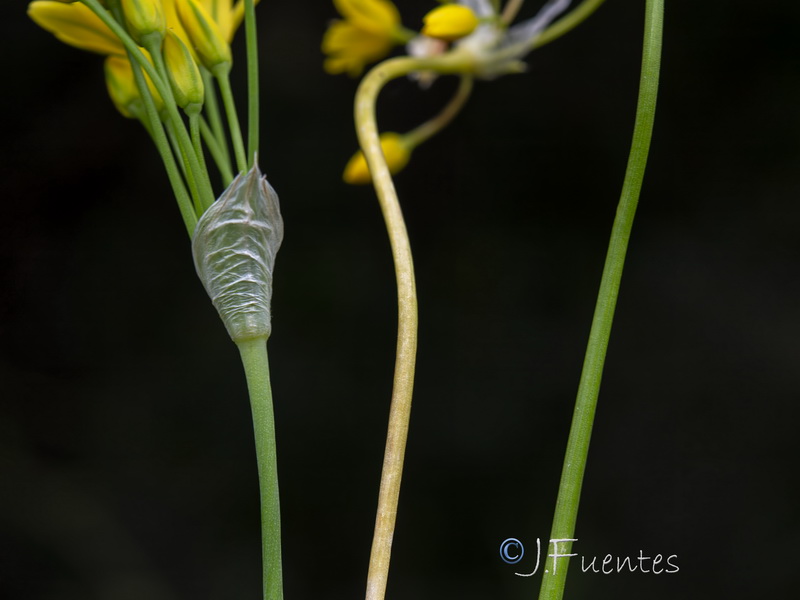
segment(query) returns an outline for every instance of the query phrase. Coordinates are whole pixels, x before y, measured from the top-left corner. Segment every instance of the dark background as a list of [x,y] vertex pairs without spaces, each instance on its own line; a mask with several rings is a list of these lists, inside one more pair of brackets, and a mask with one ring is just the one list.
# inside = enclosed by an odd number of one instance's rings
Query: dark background
[[[0,597],[16,600],[242,599],[260,596],[260,551],[256,476],[246,392],[237,354],[194,274],[188,241],[155,151],[137,124],[120,118],[105,95],[100,58],[62,45],[27,19],[21,2],[0,21],[3,65],[0,254]],[[655,135],[611,342],[583,493],[575,550],[585,556],[677,555],[678,574],[583,574],[572,564],[567,598],[766,598],[792,591],[798,550],[797,425],[800,414],[800,34],[800,7],[794,2],[667,2],[662,81]],[[502,564],[497,549],[504,538],[519,537],[532,555],[537,537],[547,540],[570,416],[608,237],[627,159],[636,102],[644,2],[611,0],[579,30],[531,55],[529,73],[480,84],[454,126],[423,146],[397,181],[415,251],[421,320],[418,378],[389,590],[389,598],[536,598],[540,577],[517,578],[534,563]],[[323,73],[319,41],[335,11],[328,2],[264,1],[259,9],[263,57],[263,166],[281,197],[287,235],[277,263],[271,355],[279,444],[286,598],[347,598],[363,595],[390,392],[396,313],[390,254],[373,191],[341,184],[341,169],[356,145],[351,115],[355,81]],[[437,112],[456,85],[444,78],[425,93],[407,81],[395,82],[382,94],[378,116],[383,129],[406,131]],[[405,24],[416,28],[431,2],[399,2]],[[244,73],[239,39],[237,78]]]

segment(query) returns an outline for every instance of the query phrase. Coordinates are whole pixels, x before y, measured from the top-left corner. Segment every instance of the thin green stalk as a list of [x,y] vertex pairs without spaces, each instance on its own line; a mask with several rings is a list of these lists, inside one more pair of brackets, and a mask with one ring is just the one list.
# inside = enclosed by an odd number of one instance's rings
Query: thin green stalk
[[214,199],[213,191],[211,188],[210,179],[208,175],[208,168],[206,162],[202,144],[202,136],[200,130],[201,115],[199,109],[195,112],[191,112],[187,114],[189,123],[190,135],[194,151],[198,158],[201,166],[205,175],[204,179],[209,187],[210,194],[203,194],[200,199],[201,203],[198,208],[198,214],[202,215],[211,205]]
[[137,64],[132,62],[132,69],[135,81],[141,95],[145,109],[147,121],[145,125],[148,130],[162,160],[182,217],[188,233],[191,239],[197,223],[197,217],[190,197],[186,189],[185,185],[158,114],[155,104],[142,71]]
[[569,561],[564,555],[570,554],[574,537],[581,490],[603,370],[629,239],[644,175],[653,129],[659,78],[663,25],[664,0],[647,0],[646,7],[643,56],[636,118],[630,155],[616,216],[613,227],[582,371],[564,462],[550,539],[569,540],[561,543],[549,553],[560,557],[547,556],[539,600],[560,600],[563,596]]
[[[177,108],[172,91],[171,85],[166,85],[166,95],[162,94],[162,98],[168,110],[178,143],[181,147],[182,155],[190,175],[187,176],[191,188],[193,180],[196,187],[197,199],[197,204],[201,212],[207,208],[215,200],[202,151],[196,151],[195,147]],[[166,65],[161,52],[162,36],[152,37],[148,36],[144,41],[145,46],[153,59],[158,73],[165,82],[169,81]]]
[[366,600],[380,600],[384,598],[387,582],[409,422],[413,388],[417,342],[417,303],[412,254],[405,224],[394,185],[380,147],[375,111],[377,96],[387,82],[416,70],[430,68],[442,73],[452,73],[467,70],[471,59],[462,55],[452,54],[430,59],[397,58],[386,61],[373,68],[363,79],[357,91],[355,103],[355,119],[359,142],[368,164],[386,225],[395,266],[398,300],[398,330],[395,368],[387,438],[380,487],[377,513],[368,574]]
[[225,109],[234,149],[234,154],[236,158],[237,168],[240,172],[244,172],[248,170],[248,162],[246,158],[242,135],[236,108],[230,84],[229,75],[230,65],[224,64],[218,66],[213,72],[219,86],[224,108]]
[[[188,167],[198,176],[202,177],[202,172],[194,152],[192,148],[188,133],[172,96],[171,88],[166,80],[149,61],[127,32],[107,9],[103,7],[98,0],[80,0],[118,37],[128,53],[132,63],[137,63],[147,74],[163,100],[169,119],[176,124],[176,132],[182,147],[186,149],[186,155],[188,159]],[[206,201],[210,204],[214,199],[210,189],[210,182],[207,187],[202,185],[200,190],[212,196]],[[160,48],[154,51],[150,51],[156,63],[160,57]]]
[[[215,88],[214,80],[210,72],[202,66],[201,71],[203,79],[205,91],[205,111],[210,124],[210,131],[212,132],[219,150],[219,159],[215,158],[226,187],[233,180],[231,159],[226,138],[224,124],[221,116]],[[204,135],[205,143],[210,146],[208,143],[208,136]]]
[[511,23],[517,15],[523,4],[525,0],[508,0],[504,7],[501,16],[501,21],[507,25]]
[[[174,156],[182,156],[182,151],[179,144],[178,144],[174,129],[169,122],[163,124]],[[177,161],[184,180],[188,183],[189,179],[189,173],[187,172],[185,160]],[[194,190],[196,191],[191,191],[192,200],[195,206],[195,213],[196,211],[196,202],[197,204],[196,189],[190,184],[190,190]]]
[[441,112],[433,118],[407,133],[403,136],[406,142],[412,149],[429,139],[446,127],[458,114],[464,106],[469,98],[473,87],[473,77],[470,75],[463,75],[460,79],[459,86],[453,97]]
[[255,9],[254,0],[245,0],[244,3],[248,82],[248,151],[247,155],[248,167],[252,167],[259,150],[259,76],[257,35]]
[[175,155],[181,157],[182,161],[180,162],[181,170],[188,185],[193,202],[194,210],[197,215],[201,215],[203,211],[200,197],[196,181],[192,172],[188,168],[185,150],[179,143],[174,124],[169,120],[165,124],[167,134]]
[[584,2],[565,16],[544,30],[540,35],[536,37],[531,48],[537,48],[553,41],[573,29],[589,17],[605,0],[584,0]]
[[200,115],[198,111],[197,113],[188,114],[190,136],[195,153],[200,157],[204,156],[202,144],[202,138],[200,132]]
[[233,176],[229,162],[229,160],[225,155],[210,125],[201,116],[200,121],[200,131],[203,141],[208,149],[218,169],[226,187],[232,181]]
[[263,596],[265,600],[283,600],[280,507],[276,450],[276,439],[268,356],[265,336],[237,342],[247,381],[253,419],[257,461],[259,476],[261,508]]

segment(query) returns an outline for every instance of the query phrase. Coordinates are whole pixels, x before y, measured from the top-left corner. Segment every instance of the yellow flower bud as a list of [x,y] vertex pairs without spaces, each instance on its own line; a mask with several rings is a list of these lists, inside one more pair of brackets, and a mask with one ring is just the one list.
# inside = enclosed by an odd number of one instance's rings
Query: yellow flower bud
[[[127,118],[142,118],[145,114],[140,92],[136,84],[132,67],[130,61],[126,58],[118,56],[110,56],[106,59],[104,67],[108,92],[115,106],[122,115]],[[161,112],[164,106],[161,98],[150,79],[145,72],[144,76],[156,107],[157,112]],[[147,57],[147,52],[143,51]]]
[[421,33],[426,36],[451,42],[466,36],[473,32],[479,23],[478,18],[470,8],[462,5],[448,4],[437,8],[431,11],[423,18],[424,26]]
[[219,27],[203,6],[196,0],[184,0],[176,3],[178,14],[191,43],[204,66],[212,71],[219,66],[232,63],[232,57],[230,47],[220,31]]
[[121,3],[128,29],[134,39],[142,45],[144,38],[153,34],[158,34],[159,38],[163,38],[166,28],[166,22],[161,2],[161,0],[122,0]]
[[140,99],[133,76],[130,63],[128,59],[116,56],[110,56],[106,59],[104,67],[106,82],[109,95],[118,111],[126,118],[136,118],[139,109]]
[[169,80],[178,106],[190,112],[198,112],[202,106],[204,99],[204,85],[200,71],[189,50],[180,38],[173,31],[168,30],[164,41],[163,54],[167,68]]
[[[380,140],[381,148],[391,174],[393,175],[401,171],[409,161],[411,154],[411,149],[400,134],[392,132],[381,133]],[[371,182],[370,172],[363,152],[360,150],[355,153],[346,166],[343,175],[343,179],[347,184],[358,185],[367,184]]]
[[[110,56],[106,59],[104,67],[108,92],[115,106],[122,115],[127,118],[144,118],[145,112],[140,92],[136,84],[132,67],[130,61],[126,58],[118,56]],[[153,98],[157,112],[161,112],[164,107],[163,101],[149,78],[145,72],[144,76],[150,93]],[[147,52],[142,50],[149,59]]]

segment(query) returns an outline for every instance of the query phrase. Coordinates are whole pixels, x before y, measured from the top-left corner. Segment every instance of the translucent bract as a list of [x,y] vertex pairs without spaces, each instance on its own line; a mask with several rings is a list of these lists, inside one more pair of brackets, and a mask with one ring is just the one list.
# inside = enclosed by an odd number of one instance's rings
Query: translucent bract
[[198,223],[193,237],[192,248],[197,273],[233,340],[238,341],[260,337],[268,337],[271,332],[271,312],[272,280],[275,258],[283,237],[283,225],[277,194],[255,165],[250,171],[237,176],[223,194],[203,215]]

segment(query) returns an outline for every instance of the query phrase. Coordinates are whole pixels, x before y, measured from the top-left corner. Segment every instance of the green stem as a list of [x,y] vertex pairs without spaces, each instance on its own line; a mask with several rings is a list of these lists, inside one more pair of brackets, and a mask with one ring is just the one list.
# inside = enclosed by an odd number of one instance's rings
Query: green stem
[[426,141],[443,129],[457,116],[466,103],[471,93],[473,86],[473,78],[470,74],[461,76],[459,86],[454,96],[441,112],[433,118],[407,133],[403,136],[405,141],[412,150],[422,143]]
[[396,58],[380,63],[364,77],[357,91],[355,102],[355,119],[359,142],[368,164],[388,232],[395,268],[398,299],[398,329],[395,368],[387,438],[380,487],[377,513],[368,574],[366,600],[380,600],[384,598],[388,577],[392,540],[395,526],[413,390],[417,341],[417,302],[412,253],[401,209],[393,182],[380,147],[375,111],[377,97],[386,82],[423,68],[435,69],[441,73],[452,73],[468,69],[470,58],[453,53],[430,59]]
[[232,181],[233,177],[228,158],[224,154],[211,127],[201,116],[200,121],[200,130],[202,138],[218,169],[226,187]]
[[198,111],[197,113],[188,114],[190,135],[195,153],[200,157],[203,157],[202,139],[200,132],[200,115]]
[[[182,152],[180,146],[177,141],[173,126],[168,122],[163,124],[174,156],[182,156]],[[181,159],[178,163],[181,173],[185,181],[190,182],[189,177],[189,173],[187,172],[185,160]],[[194,186],[190,183],[189,186],[191,191],[193,203],[196,203],[197,199]]]
[[589,17],[605,0],[584,0],[584,2],[565,16],[543,31],[540,35],[536,37],[531,48],[537,48],[551,42],[567,33]]
[[248,82],[248,151],[247,155],[248,167],[252,167],[259,150],[259,80],[258,51],[255,8],[254,0],[244,0]]
[[145,108],[148,130],[162,160],[182,217],[190,238],[193,236],[197,221],[197,217],[190,197],[188,193],[157,111],[154,101],[141,69],[138,64],[131,62],[135,81]]
[[237,169],[241,172],[247,172],[248,166],[239,121],[229,78],[230,64],[221,64],[212,72],[218,83],[227,117],[235,154],[237,165]]
[[200,199],[201,203],[198,209],[198,214],[202,215],[211,205],[214,200],[214,196],[210,186],[210,179],[208,176],[208,170],[203,149],[200,128],[201,115],[199,110],[187,113],[192,144],[195,153],[205,174],[204,180],[209,187],[209,194],[203,194]]
[[[169,118],[175,125],[178,139],[188,158],[188,166],[195,174],[196,179],[202,183],[200,187],[201,192],[211,194],[211,198],[205,200],[209,204],[214,201],[209,182],[207,187],[202,180],[203,175],[207,180],[207,174],[200,169],[199,163],[192,148],[188,133],[173,98],[171,89],[167,80],[157,70],[146,57],[124,28],[97,0],[79,0],[85,5],[107,25],[120,40],[127,51],[133,65],[134,61],[146,72],[162,99]],[[160,48],[153,47],[149,52],[157,64],[161,58]],[[153,46],[151,40],[149,45]]]
[[265,336],[237,342],[247,381],[253,419],[260,490],[262,536],[262,552],[263,596],[265,600],[283,600],[281,545],[280,505],[278,481],[275,428],[268,358]]
[[186,149],[182,146],[178,138],[175,125],[171,120],[165,123],[167,130],[167,134],[175,156],[181,156],[181,170],[191,193],[195,212],[198,216],[203,214],[202,203],[201,205],[200,194],[194,174],[188,166],[188,162],[186,158]]
[[508,25],[512,22],[518,13],[522,6],[525,0],[508,0],[502,11],[501,18],[502,22]]
[[[205,109],[210,125],[210,131],[212,132],[219,150],[219,159],[215,158],[217,165],[224,180],[225,187],[233,180],[231,160],[225,133],[224,125],[221,116],[215,88],[214,79],[208,70],[201,66],[201,73],[203,78],[205,91]],[[208,136],[204,135],[206,143],[210,147],[208,143]]]
[[[200,210],[199,214],[214,202],[214,197],[209,178],[207,168],[204,162],[202,151],[197,152],[178,110],[172,91],[171,85],[166,85],[162,97],[167,108],[186,167],[189,174],[188,179],[191,187],[196,186],[192,193],[196,193],[196,203]],[[147,36],[143,43],[153,59],[157,71],[164,82],[169,81],[166,65],[161,52],[162,37],[158,36]]]
[[196,182],[192,172],[188,169],[185,151],[178,140],[174,124],[168,120],[165,124],[168,137],[175,155],[182,158],[180,164],[183,175],[187,183],[192,197],[194,210],[197,215],[201,215],[203,211],[201,210],[200,199]]
[[[629,239],[644,175],[652,134],[658,87],[662,41],[664,0],[647,0],[646,7],[643,55],[637,111],[632,144],[619,204],[612,231],[579,386],[567,447],[550,538],[573,541],[581,490],[603,370]],[[547,556],[539,600],[560,600],[563,596],[569,559]],[[559,543],[557,553],[561,556],[571,553],[572,541]]]

